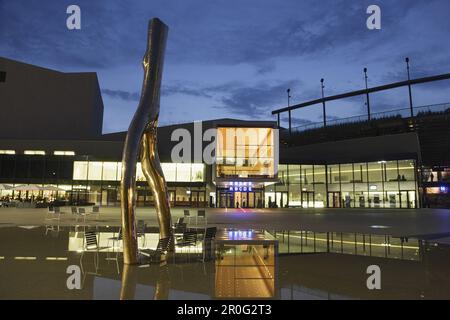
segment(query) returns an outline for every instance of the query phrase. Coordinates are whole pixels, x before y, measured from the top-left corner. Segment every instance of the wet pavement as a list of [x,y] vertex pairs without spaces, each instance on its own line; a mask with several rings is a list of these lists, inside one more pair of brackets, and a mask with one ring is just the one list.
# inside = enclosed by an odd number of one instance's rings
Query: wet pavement
[[[154,261],[143,260],[140,266],[124,266],[122,260],[121,243],[112,241],[118,234],[118,227],[80,226],[5,226],[0,226],[0,299],[228,299],[243,299],[247,298],[268,299],[450,299],[450,247],[430,240],[376,234],[346,233],[335,231],[317,232],[302,230],[253,230],[249,229],[233,230],[219,230],[213,252],[205,258],[201,236],[195,246],[177,249],[175,253]],[[379,265],[381,272],[381,290],[368,290],[366,283],[368,276],[367,267],[371,265]],[[139,239],[140,250],[155,249],[159,235],[151,228],[147,228],[145,235]],[[86,248],[85,237],[86,231],[94,231],[97,235],[99,250]],[[70,289],[75,282],[70,267],[79,268],[79,289]],[[239,237],[240,242],[226,242],[234,237]],[[227,236],[220,236],[224,231]]]
[[[319,232],[335,231],[340,232],[352,232],[395,235],[396,236],[425,236],[429,239],[450,238],[450,209],[391,209],[361,208],[343,209],[323,208],[319,209],[295,208],[261,209],[230,209],[206,208],[207,224],[221,228],[227,227],[284,230],[307,230]],[[63,214],[57,217],[53,216],[45,209],[0,208],[0,226],[11,225],[33,225],[58,224],[62,226],[71,226],[85,223],[77,220],[75,216],[70,213],[70,207],[62,207]],[[121,222],[120,217],[120,211],[118,207],[100,207],[100,213],[86,216],[86,225],[111,226],[119,226]],[[173,220],[183,216],[183,210],[188,209],[191,217],[187,220],[191,226],[201,226],[205,224],[205,219],[197,219],[197,208],[172,208],[172,214]],[[137,207],[137,219],[144,219],[149,226],[157,226],[156,214],[154,208]],[[93,207],[86,207],[86,212],[90,212]]]

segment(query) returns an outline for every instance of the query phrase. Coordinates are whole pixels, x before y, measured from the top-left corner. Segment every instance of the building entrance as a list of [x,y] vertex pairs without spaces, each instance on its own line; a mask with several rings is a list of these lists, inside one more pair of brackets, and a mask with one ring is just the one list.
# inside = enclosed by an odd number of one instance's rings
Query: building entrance
[[334,208],[340,208],[341,206],[341,193],[339,192],[328,192],[328,203],[329,207]]
[[314,192],[310,191],[305,191],[307,192],[302,192],[302,207],[305,208],[314,208]]
[[400,202],[401,208],[416,208],[416,198],[415,194],[416,194],[414,190],[407,190],[405,191],[401,190],[400,193]]
[[239,191],[219,190],[218,203],[218,207],[225,208],[253,208],[262,207],[262,190],[245,191]]

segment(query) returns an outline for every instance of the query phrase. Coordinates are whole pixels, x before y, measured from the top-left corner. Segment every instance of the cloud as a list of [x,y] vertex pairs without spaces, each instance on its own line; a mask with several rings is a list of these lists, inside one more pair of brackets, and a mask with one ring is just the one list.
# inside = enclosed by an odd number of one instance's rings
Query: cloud
[[115,99],[119,99],[127,101],[139,101],[141,95],[137,92],[131,92],[120,90],[102,89],[102,94],[109,96],[111,98]]
[[272,108],[277,105],[281,105],[287,99],[286,92],[287,88],[298,86],[301,81],[295,80],[290,80],[286,81],[281,81],[274,84],[261,82],[254,85],[231,86],[224,92],[224,96],[220,98],[221,106],[215,106],[215,108],[223,109],[232,114],[254,118],[267,118],[269,115]]
[[161,91],[163,96],[169,96],[177,94],[189,95],[190,96],[208,98],[212,98],[212,95],[208,93],[208,91],[212,91],[207,88],[198,88],[186,86],[182,84],[178,83],[178,84],[165,85],[163,86]]
[[[319,78],[326,78],[326,95],[351,91],[346,79],[357,79],[363,66],[370,67],[370,85],[403,80],[406,76],[402,60],[407,54],[411,59],[411,74],[412,78],[447,72],[450,67],[449,44],[445,40],[450,29],[450,21],[447,16],[450,9],[450,2],[446,0],[377,0],[382,10],[382,30],[370,31],[366,28],[366,9],[373,1],[323,0],[318,4],[316,0],[286,0],[281,3],[267,0],[228,1],[222,0],[212,1],[138,0],[131,2],[115,0],[76,0],[82,11],[82,30],[70,31],[65,27],[66,7],[74,2],[67,0],[43,0],[12,1],[0,0],[0,55],[38,65],[64,71],[98,71],[101,82],[106,83],[103,94],[110,98],[125,101],[139,101],[140,92],[126,91],[135,87],[124,87],[123,70],[132,70],[126,79],[141,83],[141,74],[134,71],[142,59],[146,44],[148,18],[158,15],[170,28],[165,61],[166,67],[161,94],[177,107],[181,104],[208,111],[199,114],[203,117],[225,116],[264,119],[270,118],[270,111],[286,105],[286,88],[292,88],[292,104],[320,97]],[[429,85],[422,101],[431,100],[442,92],[446,84],[444,80]],[[373,110],[386,110],[405,101],[389,99],[383,100],[374,99]],[[357,109],[365,112],[364,102],[341,101],[352,108],[341,108],[336,114],[349,114]],[[182,120],[187,116],[178,111],[172,118]],[[315,122],[318,114],[312,112],[307,114]],[[356,90],[362,86],[362,81],[354,84]]]

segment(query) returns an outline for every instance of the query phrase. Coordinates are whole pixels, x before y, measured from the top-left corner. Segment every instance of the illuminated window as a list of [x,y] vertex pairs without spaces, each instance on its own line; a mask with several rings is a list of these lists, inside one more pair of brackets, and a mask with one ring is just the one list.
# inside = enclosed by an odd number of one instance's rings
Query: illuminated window
[[176,180],[176,163],[162,163],[161,165],[166,181],[171,182],[175,182]]
[[194,163],[190,166],[192,167],[191,174],[191,181],[194,182],[203,182],[204,180],[204,165],[200,163]]
[[102,176],[102,162],[98,162],[94,161],[96,162],[89,162],[88,165],[88,180],[94,180],[96,181],[101,180]]
[[178,163],[176,164],[177,170],[177,176],[176,181],[179,182],[190,182],[191,178],[191,164],[189,163]]
[[86,180],[88,175],[88,162],[84,161],[76,161],[74,162],[74,166],[73,179],[76,180]]
[[75,152],[73,151],[54,151],[54,155],[61,156],[75,156]]
[[105,162],[104,161],[103,166],[102,180],[111,181],[116,181],[117,179],[117,162]]
[[217,177],[240,177],[244,178],[275,177],[274,156],[274,140],[272,128],[218,128],[218,133],[216,153]]
[[[76,180],[107,181],[121,181],[121,162],[99,162],[75,161],[74,164],[73,179]],[[188,163],[161,163],[164,175],[167,182],[203,182],[205,165],[201,163],[192,164]],[[136,174],[136,181],[146,181],[145,177],[143,173],[141,163],[137,163]]]
[[39,150],[25,150],[24,153],[26,155],[44,155],[46,154],[45,151]]
[[15,150],[0,150],[0,154],[4,154],[13,155],[16,153]]

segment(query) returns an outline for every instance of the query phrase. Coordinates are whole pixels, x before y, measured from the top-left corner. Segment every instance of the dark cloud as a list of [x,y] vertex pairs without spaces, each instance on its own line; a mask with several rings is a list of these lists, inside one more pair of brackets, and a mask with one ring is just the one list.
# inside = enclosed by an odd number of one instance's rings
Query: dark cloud
[[120,90],[102,89],[102,94],[114,99],[119,99],[127,101],[139,101],[141,95],[137,92],[131,92]]
[[169,96],[177,94],[180,94],[187,95],[195,97],[212,98],[212,95],[207,92],[211,91],[210,89],[206,88],[198,88],[186,86],[182,84],[178,83],[179,84],[175,84],[167,85],[163,86],[161,91],[162,95]]
[[298,86],[300,82],[297,80],[290,80],[277,83],[278,84],[259,83],[253,86],[232,86],[226,91],[225,96],[220,98],[221,105],[215,107],[217,108],[225,110],[231,114],[235,114],[239,116],[243,116],[260,119],[261,118],[267,118],[270,113],[269,111],[276,105],[281,105],[287,99],[286,92],[286,88]]
[[[415,8],[431,2],[422,0],[412,1],[400,0],[394,3],[381,0],[383,29],[376,34],[365,27],[366,9],[371,1],[324,1],[318,6],[315,1],[288,1],[282,5],[268,1],[251,1],[238,12],[230,2],[219,2],[207,5],[202,1],[192,0],[188,4],[160,1],[137,1],[130,3],[102,0],[96,1],[80,0],[76,1],[82,10],[82,30],[70,31],[65,28],[66,15],[65,10],[72,1],[65,0],[51,1],[34,0],[20,1],[1,1],[2,9],[0,13],[0,54],[31,62],[39,61],[48,65],[62,65],[66,68],[105,68],[112,65],[139,61],[145,48],[147,23],[149,18],[155,15],[161,16],[170,26],[168,49],[168,61],[178,62],[223,63],[227,64],[248,63],[257,64],[257,73],[265,74],[274,70],[275,66],[270,60],[276,57],[295,57],[311,55],[331,55],[339,48],[350,47],[355,55],[364,53],[387,42],[405,31],[401,26],[402,17]],[[259,14],[251,20],[247,14]],[[186,15],[186,8],[192,15]]]
[[[412,78],[450,72],[449,46],[447,39],[450,28],[450,20],[447,16],[450,9],[449,0],[380,0],[376,2],[382,9],[382,30],[370,31],[365,27],[367,18],[366,9],[374,1],[328,0],[287,0],[282,2],[259,0],[236,1],[222,0],[213,1],[137,0],[128,2],[116,0],[76,0],[82,11],[82,30],[69,32],[66,27],[66,7],[74,2],[70,0],[0,0],[0,55],[38,65],[64,71],[98,71],[102,81],[103,73],[111,77],[102,91],[105,96],[126,101],[138,101],[140,93],[114,89],[123,87],[123,77],[117,70],[130,70],[139,64],[146,46],[146,31],[149,18],[157,15],[170,26],[166,60],[171,72],[162,86],[162,96],[182,95],[191,106],[200,101],[215,108],[204,117],[213,117],[216,110],[231,117],[268,118],[272,110],[286,105],[286,88],[292,88],[292,104],[320,97],[320,77],[326,77],[326,96],[361,88],[363,82],[353,70],[367,65],[371,73],[369,86],[406,79],[404,56],[411,57],[411,74]],[[398,98],[390,96],[373,100],[373,110],[388,110],[408,103],[401,94]],[[351,109],[364,114],[366,106],[361,98],[338,103],[337,115]],[[427,85],[429,99],[448,87],[447,81]],[[198,66],[203,67],[201,75],[207,78],[201,80],[193,71],[192,78],[202,84],[182,82],[191,75],[179,70],[194,70]],[[230,68],[239,71],[234,75],[208,74],[209,67],[213,70]],[[178,113],[173,116],[175,122],[186,116]],[[308,113],[313,122],[317,119],[317,113]],[[317,66],[317,78],[312,69],[311,65]],[[306,119],[297,118],[299,126]],[[239,64],[245,65],[240,74]]]

